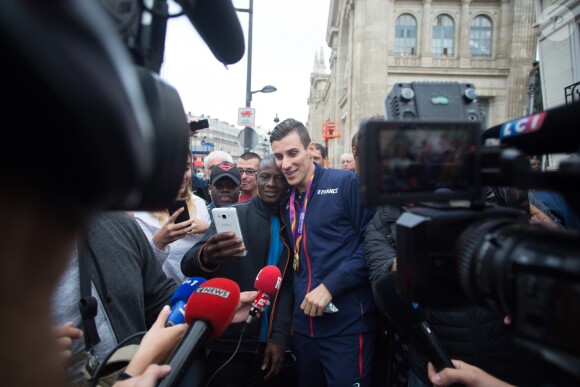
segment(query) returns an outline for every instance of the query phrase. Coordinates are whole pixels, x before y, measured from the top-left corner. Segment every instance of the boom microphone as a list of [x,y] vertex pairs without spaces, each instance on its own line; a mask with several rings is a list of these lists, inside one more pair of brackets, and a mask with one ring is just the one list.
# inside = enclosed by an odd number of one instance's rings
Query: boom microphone
[[258,294],[256,298],[253,302],[249,312],[249,315],[246,321],[249,325],[257,313],[262,311],[267,300],[271,297],[276,295],[281,285],[281,273],[278,267],[274,265],[270,265],[261,269],[256,278],[254,285],[255,289],[258,290]]
[[455,368],[448,356],[434,334],[431,330],[426,321],[426,314],[424,310],[414,306],[412,302],[397,292],[397,272],[392,272],[384,274],[373,286],[373,290],[376,305],[381,312],[386,315],[396,328],[400,330],[409,332],[416,340],[419,345],[421,353],[425,354],[438,372],[444,368]]
[[231,0],[175,0],[181,7],[199,34],[205,42],[217,60],[225,65],[237,63],[243,57],[245,50],[245,42],[243,32],[236,12],[232,4]]
[[580,122],[580,100],[568,105],[564,105],[521,118],[516,119],[484,130],[483,138],[500,138],[502,144],[515,147],[527,154],[568,153],[576,152],[580,146],[580,132],[574,129],[574,123]]
[[156,385],[159,387],[178,386],[184,375],[195,358],[205,354],[204,343],[221,335],[229,325],[233,318],[240,299],[240,288],[234,281],[223,278],[215,278],[207,281],[200,285],[187,301],[185,309],[185,320],[189,327],[184,337],[170,358],[167,364],[171,366],[171,372]]
[[170,303],[171,311],[166,322],[166,327],[185,323],[185,311],[186,303],[192,294],[202,283],[207,281],[201,277],[192,277],[183,282],[176,290],[171,299]]

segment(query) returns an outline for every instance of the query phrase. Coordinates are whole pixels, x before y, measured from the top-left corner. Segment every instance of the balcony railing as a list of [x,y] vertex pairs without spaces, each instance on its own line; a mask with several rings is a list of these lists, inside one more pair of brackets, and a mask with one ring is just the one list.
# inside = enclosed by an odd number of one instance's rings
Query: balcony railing
[[580,101],[580,82],[571,85],[564,88],[565,94],[565,100],[566,104],[571,104],[575,102]]

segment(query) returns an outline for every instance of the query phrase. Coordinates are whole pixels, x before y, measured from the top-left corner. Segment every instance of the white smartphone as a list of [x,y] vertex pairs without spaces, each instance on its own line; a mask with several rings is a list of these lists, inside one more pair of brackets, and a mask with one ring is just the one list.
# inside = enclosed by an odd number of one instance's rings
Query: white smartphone
[[[218,233],[225,232],[234,232],[238,238],[243,239],[239,222],[236,209],[232,207],[223,207],[219,208],[213,208],[212,210],[213,220],[215,224],[216,230]],[[233,255],[235,256],[245,256],[247,252],[244,249],[244,251]]]

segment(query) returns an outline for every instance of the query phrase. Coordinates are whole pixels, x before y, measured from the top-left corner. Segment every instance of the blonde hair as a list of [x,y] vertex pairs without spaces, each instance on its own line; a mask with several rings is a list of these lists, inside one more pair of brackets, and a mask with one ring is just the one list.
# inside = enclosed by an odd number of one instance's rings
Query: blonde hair
[[[185,189],[182,193],[179,198],[185,199],[190,217],[195,217],[197,214],[197,209],[196,205],[192,199],[193,195],[193,191],[191,185],[191,177],[186,185]],[[167,208],[161,211],[151,212],[151,213],[162,225],[168,220],[170,216]],[[190,153],[188,153],[188,158],[192,160],[192,157]],[[190,165],[192,162],[190,160]]]

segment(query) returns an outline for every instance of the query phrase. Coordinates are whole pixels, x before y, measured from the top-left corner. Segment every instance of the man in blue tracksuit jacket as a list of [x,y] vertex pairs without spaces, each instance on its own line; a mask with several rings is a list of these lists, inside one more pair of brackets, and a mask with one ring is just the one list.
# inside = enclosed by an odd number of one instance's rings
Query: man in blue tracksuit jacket
[[295,305],[293,319],[293,351],[296,356],[298,386],[369,386],[375,325],[374,306],[365,259],[363,240],[365,228],[374,214],[373,210],[363,208],[360,203],[358,178],[353,172],[333,169],[324,169],[312,162],[311,156],[314,146],[304,125],[294,119],[287,119],[274,128],[270,140],[278,166],[292,187],[286,200],[282,202],[281,208],[293,248],[294,292]]

